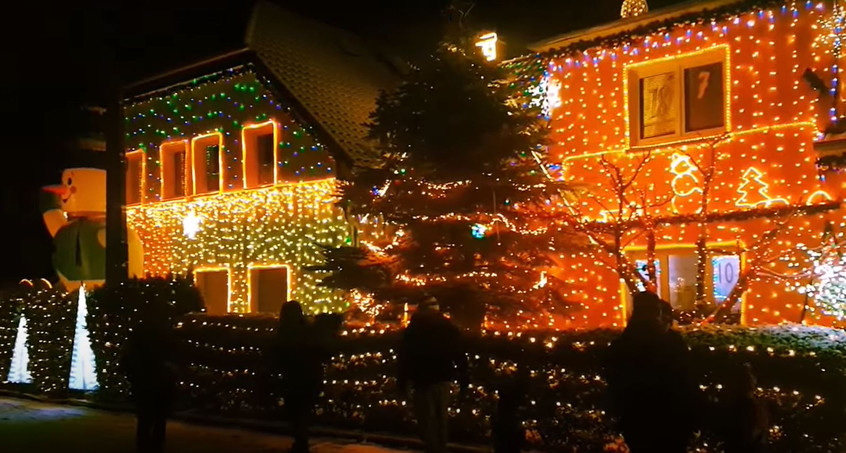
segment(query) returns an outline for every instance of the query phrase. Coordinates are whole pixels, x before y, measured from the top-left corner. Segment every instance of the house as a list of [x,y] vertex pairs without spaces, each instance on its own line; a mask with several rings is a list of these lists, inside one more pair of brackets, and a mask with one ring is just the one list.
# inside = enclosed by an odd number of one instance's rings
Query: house
[[650,286],[682,313],[733,312],[741,324],[798,322],[837,323],[838,316],[804,293],[805,286],[815,283],[812,255],[833,237],[843,243],[846,185],[844,174],[843,110],[840,38],[844,11],[830,2],[713,0],[690,2],[545,40],[529,47],[537,54],[508,62],[544,107],[551,128],[549,150],[551,176],[570,182],[573,192],[550,207],[590,236],[592,248],[560,251],[558,277],[569,283],[571,298],[585,307],[569,316],[569,327],[622,326],[630,312],[629,290]]
[[311,313],[341,309],[342,295],[317,285],[321,275],[303,269],[307,266],[321,263],[320,245],[338,246],[351,241],[352,231],[333,198],[338,182],[355,165],[366,165],[375,153],[364,128],[380,89],[390,88],[397,80],[397,68],[354,35],[262,2],[255,8],[246,35],[246,48],[173,71],[131,86],[124,101],[126,158],[126,224],[137,232],[143,245],[143,272],[152,275],[192,272],[210,314],[239,313],[277,313],[284,300],[299,299]]

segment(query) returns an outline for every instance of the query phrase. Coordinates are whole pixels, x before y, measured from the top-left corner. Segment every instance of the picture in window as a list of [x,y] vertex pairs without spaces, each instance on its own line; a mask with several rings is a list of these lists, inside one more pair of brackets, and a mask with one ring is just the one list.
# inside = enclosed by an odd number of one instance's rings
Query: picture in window
[[688,68],[684,70],[685,114],[685,130],[689,132],[719,128],[724,126],[724,96],[723,63],[720,62]]
[[[643,278],[644,280],[648,281],[649,279],[647,260],[643,259],[639,259],[641,260],[636,260],[635,264],[638,272]],[[656,269],[656,277],[660,282],[661,276],[661,268],[659,260],[654,260],[654,264]],[[646,291],[647,289],[642,281],[638,281],[636,284],[638,291]],[[656,283],[656,288],[659,296],[661,296],[661,285]]]
[[737,283],[740,272],[740,258],[735,255],[723,255],[712,257],[713,285],[713,295],[715,303],[720,304],[726,300]]
[[640,116],[641,138],[645,139],[675,134],[678,120],[678,104],[676,90],[676,74],[671,72],[647,77],[640,79]]

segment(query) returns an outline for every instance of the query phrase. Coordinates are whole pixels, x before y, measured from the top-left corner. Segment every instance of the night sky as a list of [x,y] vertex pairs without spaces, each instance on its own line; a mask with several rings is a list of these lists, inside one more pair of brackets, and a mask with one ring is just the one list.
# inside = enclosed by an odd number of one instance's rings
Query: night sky
[[[0,36],[5,46],[0,97],[6,144],[0,181],[2,217],[7,221],[0,243],[0,283],[7,284],[23,278],[53,277],[50,262],[52,244],[37,209],[39,187],[58,183],[62,169],[76,164],[67,151],[66,141],[75,135],[73,119],[78,105],[102,103],[103,89],[114,74],[127,83],[243,46],[243,36],[253,2],[248,0],[148,0],[97,2],[19,2],[16,13],[7,12]],[[442,34],[443,12],[449,0],[357,1],[331,2],[308,0],[298,2],[277,0],[277,4],[296,12],[355,32],[366,38],[390,46],[396,54],[412,59],[421,57]],[[476,1],[468,18],[470,26],[496,29],[511,55],[535,40],[619,18],[620,0],[537,0],[532,2],[509,0]],[[649,0],[652,9],[679,2],[672,0]]]

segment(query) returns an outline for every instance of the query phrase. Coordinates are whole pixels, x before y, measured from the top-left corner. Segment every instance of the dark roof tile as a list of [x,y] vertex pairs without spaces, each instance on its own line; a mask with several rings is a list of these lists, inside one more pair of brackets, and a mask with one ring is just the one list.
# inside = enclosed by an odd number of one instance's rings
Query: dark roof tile
[[356,163],[372,165],[377,156],[374,143],[366,138],[367,132],[366,123],[381,89],[389,89],[398,83],[398,79],[392,72],[362,40],[353,34],[303,17],[266,2],[259,2],[254,10],[246,40],[248,45],[303,107],[308,111]]

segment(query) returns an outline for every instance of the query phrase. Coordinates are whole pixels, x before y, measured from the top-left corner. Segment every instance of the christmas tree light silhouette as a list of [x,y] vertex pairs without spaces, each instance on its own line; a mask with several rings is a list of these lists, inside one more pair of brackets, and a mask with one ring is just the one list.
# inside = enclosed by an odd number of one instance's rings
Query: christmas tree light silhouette
[[32,378],[28,368],[29,360],[27,345],[28,336],[27,329],[27,322],[25,316],[21,315],[18,325],[15,343],[9,372],[7,377],[7,381],[13,383],[32,383]]
[[760,207],[768,207],[774,204],[787,204],[787,201],[781,198],[773,198],[768,193],[769,185],[762,180],[763,175],[760,171],[753,167],[749,167],[744,173],[742,177],[742,182],[737,191],[741,194],[741,198],[736,202],[736,206],[753,208]]
[[74,337],[69,384],[69,388],[75,390],[94,390],[98,388],[98,384],[96,376],[96,364],[94,354],[91,345],[86,323],[87,307],[84,284],[79,290],[79,295],[77,311],[76,325]]

